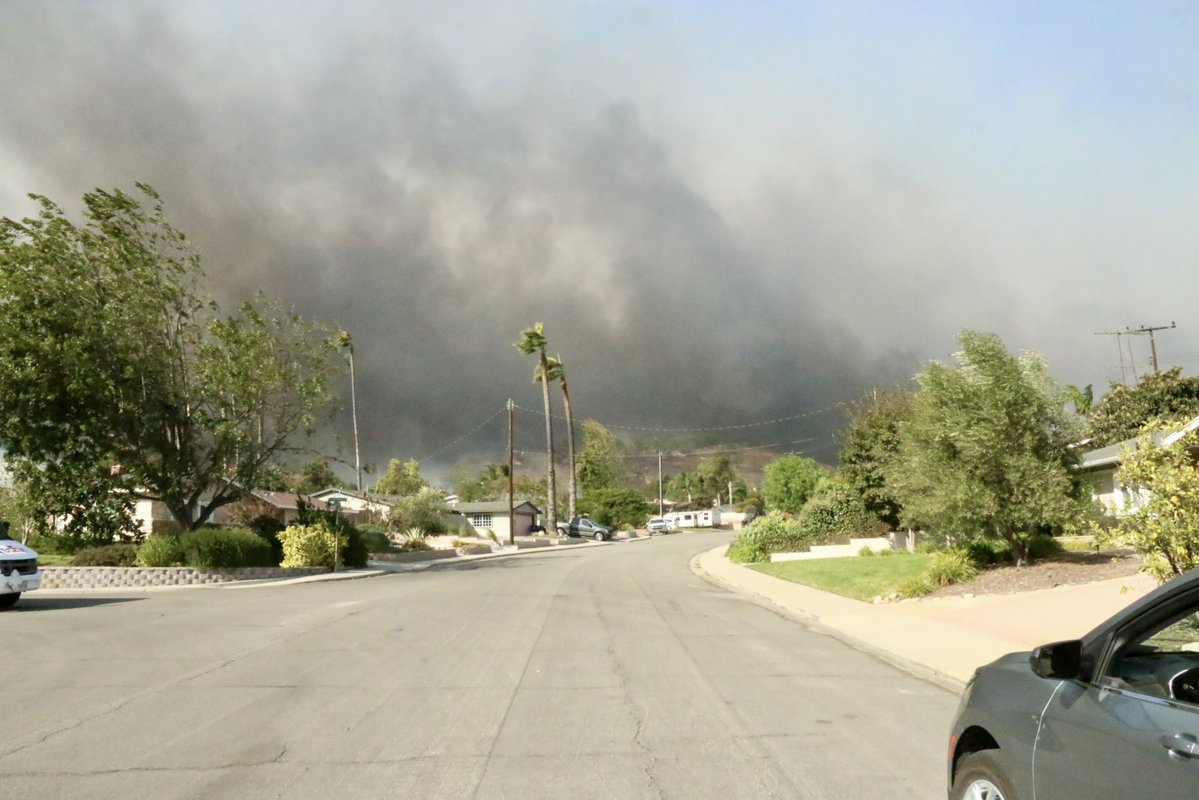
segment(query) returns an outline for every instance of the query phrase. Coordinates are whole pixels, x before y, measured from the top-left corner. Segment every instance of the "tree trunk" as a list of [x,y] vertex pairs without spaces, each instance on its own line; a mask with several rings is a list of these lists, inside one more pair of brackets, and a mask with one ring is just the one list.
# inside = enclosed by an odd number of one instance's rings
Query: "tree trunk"
[[547,492],[546,525],[547,531],[557,535],[556,485],[554,463],[554,450],[548,374],[548,363],[544,347],[540,348],[540,359],[545,417],[547,444]]
[[568,456],[569,466],[568,497],[569,519],[574,519],[577,515],[577,495],[575,449],[575,440],[573,424],[573,418],[566,376],[564,371],[561,378],[561,386],[564,398],[564,404],[566,419],[568,427]]

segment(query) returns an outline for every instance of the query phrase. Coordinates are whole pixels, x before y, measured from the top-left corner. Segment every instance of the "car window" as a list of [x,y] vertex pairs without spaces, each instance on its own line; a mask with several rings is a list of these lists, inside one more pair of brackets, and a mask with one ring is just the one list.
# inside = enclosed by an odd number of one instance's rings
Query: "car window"
[[1133,691],[1155,697],[1199,705],[1199,608],[1189,608],[1170,617],[1128,641],[1114,655],[1105,674],[1098,680],[1101,684],[1114,688]]

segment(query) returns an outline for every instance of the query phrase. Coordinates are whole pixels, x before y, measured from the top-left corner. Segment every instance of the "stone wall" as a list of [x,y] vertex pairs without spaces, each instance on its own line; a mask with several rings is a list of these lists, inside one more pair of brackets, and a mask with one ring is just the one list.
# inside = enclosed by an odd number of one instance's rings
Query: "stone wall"
[[41,588],[46,589],[132,588],[141,587],[197,585],[226,583],[239,581],[303,577],[325,573],[330,571],[322,567],[296,568],[246,568],[221,571],[214,571],[183,567],[150,568],[103,567],[43,567]]

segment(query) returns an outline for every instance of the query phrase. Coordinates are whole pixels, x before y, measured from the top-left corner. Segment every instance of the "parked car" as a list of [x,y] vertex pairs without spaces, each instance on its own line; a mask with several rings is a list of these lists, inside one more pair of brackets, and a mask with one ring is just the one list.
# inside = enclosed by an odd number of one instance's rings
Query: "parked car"
[[42,575],[37,563],[38,555],[34,550],[17,541],[6,539],[0,539],[0,609],[6,609],[15,604],[23,592],[40,589]]
[[560,535],[590,538],[600,541],[608,541],[612,539],[614,534],[612,529],[586,517],[576,517],[568,522],[558,522],[557,525]]
[[652,533],[664,534],[676,531],[677,529],[672,520],[664,517],[652,517],[647,521],[646,528]]
[[1080,639],[1044,645],[1030,652],[1009,654],[978,670],[967,685],[952,727],[948,751],[948,782],[952,800],[1129,800],[1136,797],[1157,800],[1193,800],[1199,796],[1199,570],[1193,570],[1146,595]]

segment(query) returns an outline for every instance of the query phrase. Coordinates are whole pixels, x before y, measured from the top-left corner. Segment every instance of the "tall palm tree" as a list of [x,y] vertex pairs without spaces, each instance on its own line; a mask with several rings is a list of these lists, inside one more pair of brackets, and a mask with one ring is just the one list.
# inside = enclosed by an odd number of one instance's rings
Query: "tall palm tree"
[[[554,463],[554,451],[549,386],[548,381],[541,380],[546,426],[547,450],[547,494],[546,527],[548,531],[557,533],[556,485]],[[546,350],[547,341],[544,331],[543,323],[538,322],[522,331],[520,340],[514,344],[525,356],[537,353],[539,358],[538,372],[535,370],[535,380],[538,375],[547,375],[549,371]]]
[[[568,517],[573,520],[577,515],[576,511],[577,495],[575,449],[575,440],[572,409],[569,392],[566,371],[559,355],[547,358],[548,377],[550,381],[559,381],[563,395],[565,412],[568,429],[568,458],[569,464],[568,499],[569,508]],[[541,375],[539,370],[534,379],[540,379]]]

